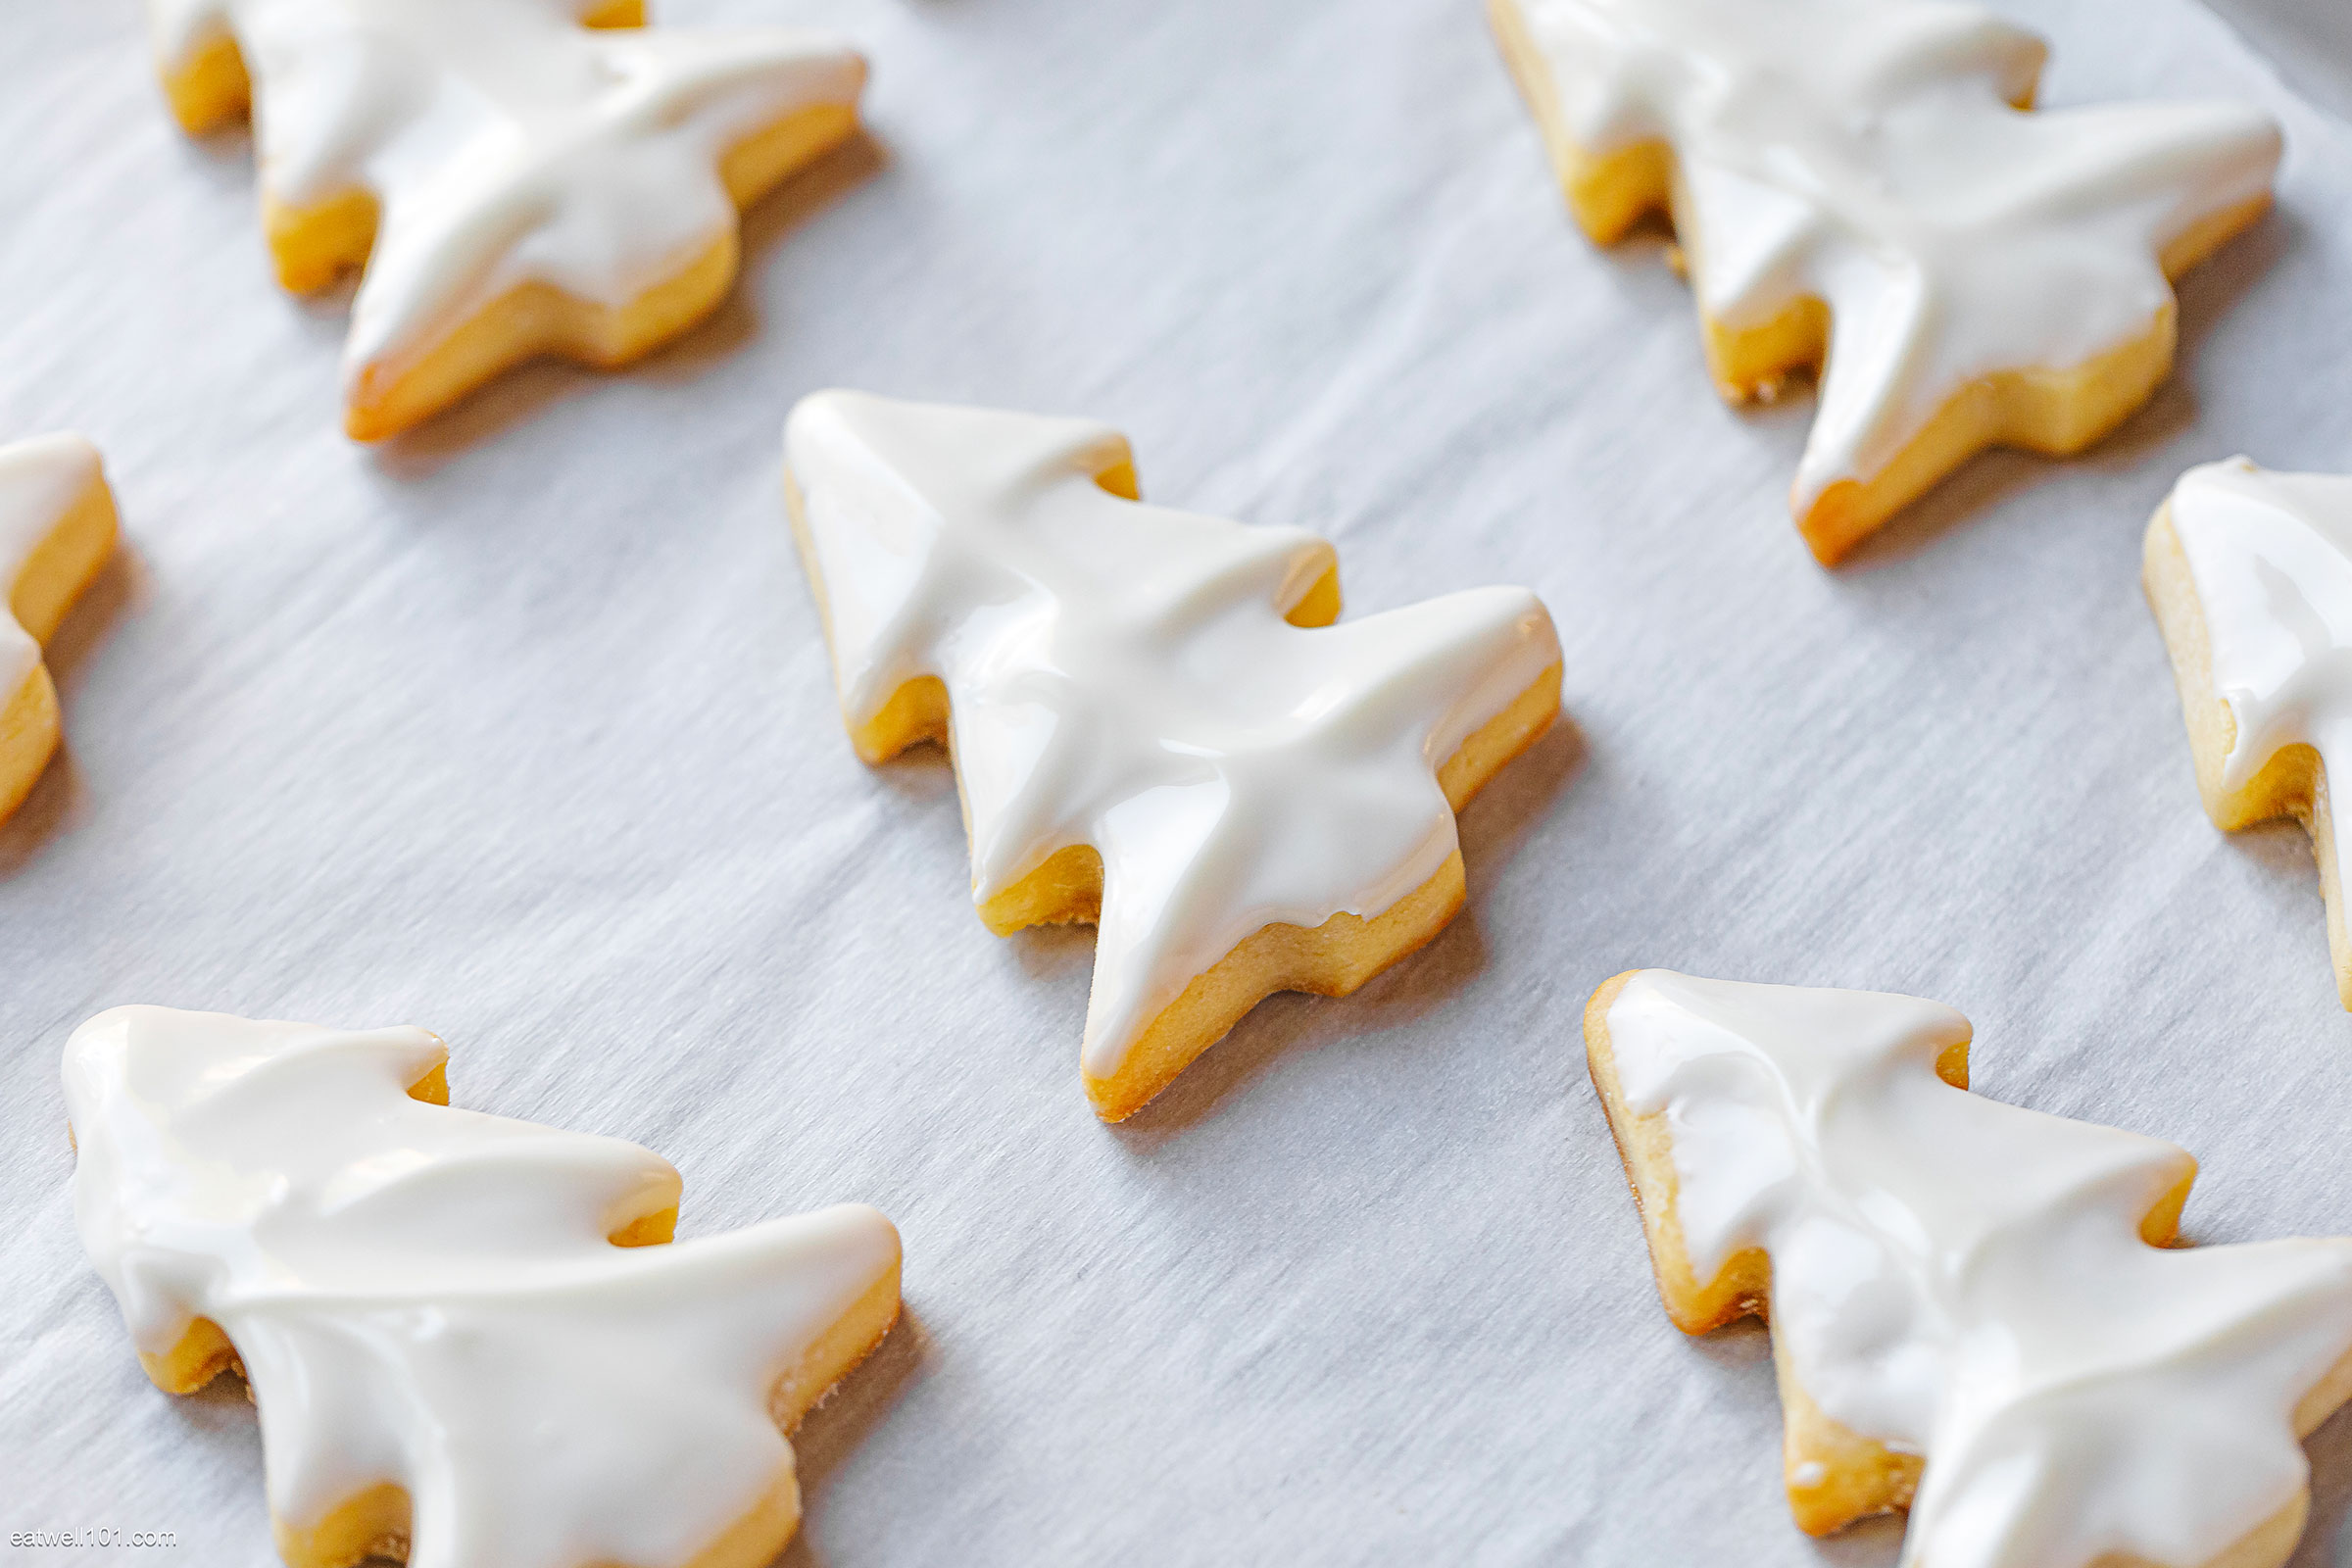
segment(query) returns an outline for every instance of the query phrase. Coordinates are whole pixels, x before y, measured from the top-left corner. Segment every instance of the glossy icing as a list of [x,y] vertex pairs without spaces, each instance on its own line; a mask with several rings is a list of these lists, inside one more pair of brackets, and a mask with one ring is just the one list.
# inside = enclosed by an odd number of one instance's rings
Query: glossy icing
[[1104,888],[1083,1059],[1088,1073],[1111,1075],[1149,1022],[1240,942],[1271,922],[1313,927],[1339,911],[1377,916],[1438,872],[1457,847],[1455,819],[1434,770],[1560,660],[1550,617],[1529,590],[1475,588],[1327,628],[1301,629],[1283,618],[1334,565],[1332,547],[1303,530],[1239,523],[1123,500],[1095,481],[1130,460],[1125,438],[1095,422],[827,392],[802,401],[789,419],[785,441],[828,620],[843,712],[859,729],[910,679],[939,676],[952,699],[952,743],[971,836],[975,903],[985,904],[1063,847],[1090,843],[1102,855]]
[[8,602],[23,571],[53,531],[103,473],[99,452],[83,437],[72,434],[54,434],[0,446],[0,707],[6,703],[42,662],[40,643],[8,612]]
[[444,1060],[442,1042],[418,1028],[347,1031],[142,1006],[106,1011],[77,1029],[64,1051],[65,1092],[77,1149],[74,1206],[83,1242],[143,1353],[167,1352],[199,1316],[220,1325],[241,1355],[258,1407],[273,1514],[300,1528],[362,1489],[391,1480],[414,1499],[413,1568],[666,1568],[687,1562],[792,1475],[792,1451],[768,1414],[769,1392],[825,1330],[898,1265],[898,1237],[876,1210],[852,1204],[662,1246],[615,1248],[607,1236],[676,1202],[681,1181],[668,1162],[633,1144],[416,1102],[406,1091]]
[[[2245,786],[2281,749],[2300,744],[2315,746],[2336,779],[2335,760],[2352,760],[2352,476],[2267,471],[2242,457],[2190,469],[2176,485],[2168,506],[2204,615],[2215,695],[2229,706],[2236,730],[2224,764],[2223,785],[2232,791]],[[2338,838],[2339,853],[2352,848],[2352,835]]]
[[1726,983],[1648,969],[1626,984],[1606,1017],[1624,1105],[1666,1120],[1678,1192],[1673,1209],[1702,1284],[1736,1251],[1760,1246],[1772,1255],[1770,1322],[1779,1355],[1825,1412],[1860,1435],[1927,1458],[1903,1557],[1921,1568],[2085,1568],[2112,1551],[2180,1568],[2204,1564],[2298,1497],[2309,1471],[2293,1426],[2296,1404],[2352,1348],[2352,1241],[2329,1239],[2161,1250],[2139,1239],[2141,1217],[2195,1168],[2185,1152],[2155,1139],[2002,1104],[1945,1085],[1935,1070],[1940,1053],[1970,1038],[1967,1020],[1943,1004],[1902,996]]
[[1553,84],[1567,134],[1593,157],[1663,139],[1679,157],[1678,228],[1691,282],[1706,315],[1731,329],[1761,326],[1806,296],[1826,301],[1835,323],[1813,426],[1791,494],[1801,516],[1835,482],[1876,476],[1967,383],[1997,370],[2076,367],[2146,334],[2173,297],[2157,254],[2200,220],[2265,194],[2280,154],[2278,128],[2260,110],[2233,104],[2136,104],[2021,114],[2010,102],[2030,100],[2045,53],[2040,40],[1972,6],[1915,0],[1517,0]]
[[154,38],[167,72],[183,66],[224,29],[237,39],[256,85],[256,134],[264,188],[277,205],[301,211],[362,188],[381,203],[374,247],[353,305],[345,376],[355,386],[372,367],[397,372],[481,308],[522,280],[546,281],[580,299],[619,307],[679,272],[735,226],[737,212],[715,170],[721,155],[740,139],[805,107],[855,105],[864,77],[862,60],[838,38],[798,28],[588,29],[577,24],[594,0],[150,0]]

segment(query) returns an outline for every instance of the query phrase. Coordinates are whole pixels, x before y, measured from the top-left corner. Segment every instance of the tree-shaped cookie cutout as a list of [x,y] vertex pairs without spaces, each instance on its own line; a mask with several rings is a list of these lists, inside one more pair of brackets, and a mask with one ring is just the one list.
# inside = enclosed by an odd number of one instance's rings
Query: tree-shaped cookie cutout
[[2297,1442],[2352,1393],[2352,1239],[2304,1240],[2176,1250],[2170,1245],[2196,1167],[2187,1152],[2160,1140],[2005,1105],[1967,1093],[1970,1026],[1953,1008],[1905,996],[1726,983],[1647,969],[1616,977],[1595,993],[1585,1014],[1590,1064],[1640,1206],[1665,1309],[1685,1332],[1699,1334],[1751,1312],[1769,1317],[1785,1411],[1787,1490],[1798,1524],[1817,1535],[1886,1508],[1910,1507],[1904,1562],[1924,1568],[2111,1568],[2124,1564],[2271,1568],[2287,1557],[2305,1522],[2308,1463]]
[[1545,609],[1524,588],[1468,590],[1342,625],[1335,553],[1316,536],[1140,505],[1128,442],[1098,423],[828,392],[804,400],[789,418],[786,442],[795,531],[825,615],[844,713],[860,757],[877,762],[923,739],[949,745],[962,792],[979,914],[1000,935],[1039,922],[1097,921],[1099,947],[1080,1065],[1089,1096],[1105,1119],[1129,1115],[1267,995],[1282,989],[1343,995],[1436,935],[1465,898],[1454,810],[1548,725],[1558,709],[1560,652]]
[[87,1251],[119,1301],[143,1365],[163,1390],[191,1393],[226,1367],[241,1367],[259,1410],[270,1506],[280,1551],[297,1568],[341,1568],[375,1550],[432,1568],[759,1568],[790,1538],[800,1509],[787,1428],[880,1339],[898,1313],[899,1239],[887,1218],[855,1204],[673,1244],[680,1178],[665,1160],[630,1143],[448,1108],[442,1042],[414,1027],[354,1032],[142,1006],[104,1012],[75,1031],[64,1053],[66,1100],[76,1143],[75,1216]]
[[2095,442],[2142,403],[2170,370],[2177,332],[2171,281],[2265,211],[2281,145],[2276,125],[2256,109],[2229,104],[2148,104],[2030,113],[2045,52],[2041,41],[1970,5],[1900,0],[1490,0],[1505,55],[1540,122],[1575,217],[1595,243],[1613,243],[1646,213],[1670,211],[1700,311],[1709,367],[1726,398],[1774,397],[1790,371],[1820,369],[1819,410],[1790,495],[1799,529],[1822,562],[1834,562],[1973,454],[1997,444],[2067,455]]
[[2352,476],[2270,472],[2240,458],[2189,469],[2152,519],[2144,542],[2143,584],[2171,655],[2202,799],[2216,826],[2233,830],[2290,814],[2303,822],[2312,839],[2326,901],[2328,930],[2340,998],[2352,1009],[2352,942],[2343,906],[2345,850],[2332,822],[2328,782],[2339,762],[2352,768]]
[[738,210],[852,133],[865,68],[857,53],[832,36],[778,26],[642,31],[643,0],[149,0],[162,70],[174,112],[191,133],[238,119],[254,101],[266,228],[282,284],[313,291],[363,266],[346,353],[346,428],[355,439],[375,440],[416,423],[513,364],[550,352],[603,368],[624,365],[677,335],[715,308],[738,270]]
[[0,819],[21,807],[60,744],[61,726],[56,691],[42,658],[42,647],[111,556],[118,533],[117,509],[96,449],[78,435],[53,435],[0,447],[0,593],[6,596],[0,618]]

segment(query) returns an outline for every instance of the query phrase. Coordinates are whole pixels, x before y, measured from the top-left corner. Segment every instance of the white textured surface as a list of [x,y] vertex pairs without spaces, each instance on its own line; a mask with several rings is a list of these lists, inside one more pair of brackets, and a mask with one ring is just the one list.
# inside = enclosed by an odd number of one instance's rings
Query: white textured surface
[[[270,1562],[253,1413],[232,1391],[175,1402],[149,1389],[72,1231],[57,1051],[75,1022],[128,1000],[444,1033],[456,1103],[645,1142],[684,1169],[686,1235],[847,1199],[876,1202],[904,1229],[909,1323],[803,1435],[804,1563],[1887,1563],[1891,1523],[1814,1544],[1787,1523],[1766,1339],[1752,1328],[1687,1343],[1656,1308],[1638,1225],[1582,1067],[1577,1015],[1592,985],[1627,965],[1934,995],[1972,1016],[1984,1093],[2179,1141],[2205,1165],[2187,1229],[2210,1240],[2352,1230],[2352,1022],[2335,1003],[2310,856],[2291,826],[2224,840],[2202,819],[2162,649],[2135,584],[2140,528],[2182,467],[2239,451],[2275,467],[2352,467],[2352,130],[2306,108],[2190,0],[2054,0],[2008,9],[2054,38],[2047,102],[2247,93],[2286,123],[2284,211],[2187,281],[2182,373],[2117,438],[2081,463],[1981,460],[1839,574],[1812,565],[1782,505],[1810,408],[1729,412],[1707,387],[1687,289],[1646,242],[1599,255],[1575,234],[1470,1],[666,0],[668,18],[834,24],[871,53],[876,145],[755,216],[743,294],[689,343],[625,376],[536,370],[401,448],[364,452],[334,433],[341,306],[284,301],[268,279],[242,142],[184,145],[156,98],[130,0],[12,0],[0,89],[0,433],[83,428],[108,454],[131,553],[56,650],[72,752],[0,837],[0,1563]],[[838,383],[1102,417],[1133,435],[1151,498],[1333,536],[1352,605],[1367,610],[1487,581],[1534,585],[1559,620],[1577,723],[1501,776],[1464,822],[1472,906],[1431,950],[1352,1000],[1272,1002],[1132,1124],[1100,1127],[1073,1082],[1090,947],[1083,932],[995,940],[971,916],[954,789],[935,760],[867,771],[850,755],[780,507],[778,427],[795,395]],[[2352,1491],[2352,1421],[2315,1438],[2318,1508],[2303,1565],[2328,1562]],[[9,1550],[12,1530],[177,1530],[174,1551]]]

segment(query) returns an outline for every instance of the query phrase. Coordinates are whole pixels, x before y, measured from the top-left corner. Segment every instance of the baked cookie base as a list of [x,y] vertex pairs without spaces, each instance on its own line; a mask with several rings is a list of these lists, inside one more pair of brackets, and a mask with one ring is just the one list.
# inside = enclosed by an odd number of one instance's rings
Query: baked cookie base
[[[169,103],[184,132],[200,136],[247,119],[251,109],[251,79],[233,35],[223,27],[208,33],[180,64],[163,70],[162,82]],[[594,28],[624,28],[645,26],[644,0],[601,0],[579,19],[579,25]]]
[[[679,270],[619,307],[588,300],[542,281],[520,282],[438,332],[417,354],[359,367],[347,394],[345,432],[358,441],[378,441],[413,427],[515,365],[550,354],[608,370],[631,364],[710,316],[730,289],[740,268],[740,236],[732,225]],[[380,208],[370,191],[354,188],[296,209],[263,191],[264,225],[278,281],[291,292],[315,292],[365,267],[374,244]],[[720,158],[719,175],[739,212],[853,134],[858,126],[855,108],[819,104],[792,113],[736,141]],[[247,118],[251,115],[251,80],[234,38],[223,30],[207,39],[178,70],[165,74],[165,90],[183,128],[196,135]],[[586,27],[628,28],[644,25],[643,0],[609,0],[581,20]]]
[[[1235,946],[1151,1021],[1111,1075],[1081,1071],[1085,1090],[1099,1116],[1113,1123],[1135,1113],[1266,997],[1285,990],[1343,997],[1432,940],[1459,911],[1467,895],[1463,863],[1458,849],[1421,885],[1371,918],[1340,911],[1313,928],[1271,922]],[[1024,876],[979,906],[981,920],[1000,937],[1036,924],[1094,923],[1100,915],[1102,881],[1102,858],[1091,845],[1074,845],[1055,852]],[[1541,737],[1558,714],[1562,665],[1555,662],[1459,747],[1438,770],[1438,781],[1456,813],[1497,772]],[[853,746],[863,760],[877,764],[925,740],[952,751],[949,693],[939,678],[927,675],[904,683],[866,723],[852,727]],[[789,472],[784,483],[793,531],[832,645],[828,593],[807,522],[805,499]],[[1300,628],[1330,625],[1342,611],[1336,564],[1316,580],[1284,618]],[[1102,488],[1130,502],[1141,498],[1132,460],[1116,462],[1095,477]]]
[[2142,585],[2170,656],[2189,743],[2200,797],[2215,826],[2230,832],[2290,815],[2302,824],[2310,837],[2322,886],[2331,962],[2341,1004],[2352,1010],[2352,933],[2348,935],[2326,768],[2316,749],[2305,743],[2282,748],[2234,792],[2223,781],[2227,759],[2236,740],[2236,720],[2214,687],[2208,627],[2190,568],[2174,524],[2169,500],[2154,515],[2144,537]]
[[[1834,482],[1807,506],[1791,511],[1808,547],[1823,564],[1835,564],[1902,510],[1978,453],[2001,445],[2059,457],[2077,454],[2101,439],[2143,404],[2171,370],[2177,340],[2177,310],[2169,302],[2138,336],[2072,368],[2028,367],[1984,376],[1953,393],[1921,430],[1872,474]],[[1689,203],[1670,145],[1653,140],[1599,154],[1577,143],[1567,128],[1542,52],[1516,0],[1489,0],[1490,18],[1506,62],[1536,119],[1573,217],[1595,246],[1614,245],[1641,220],[1656,212],[1685,233]],[[1775,397],[1792,375],[1818,373],[1826,358],[1831,322],[1826,301],[1807,296],[1766,321],[1735,325],[1699,312],[1707,362],[1718,392],[1732,404]],[[2272,205],[2268,193],[2204,218],[2164,247],[2159,260],[2168,278],[2175,279],[2261,217]],[[2031,92],[2011,102],[2022,111],[2034,107]]]
[[[102,473],[96,474],[26,559],[9,589],[9,608],[16,620],[38,644],[48,642],[74,603],[94,580],[113,552],[120,530],[114,496]],[[36,662],[0,707],[0,820],[14,812],[32,790],[57,749],[63,732],[54,683],[44,664]]]
[[[619,308],[586,300],[545,282],[525,281],[505,292],[438,337],[415,360],[362,366],[349,392],[344,429],[354,440],[377,441],[411,428],[510,368],[549,354],[607,370],[628,366],[709,317],[732,287],[740,263],[740,234],[732,224],[683,269]],[[858,126],[855,109],[822,104],[799,111],[738,142],[721,160],[721,176],[739,211],[851,136]],[[372,243],[374,200],[357,192],[315,210],[324,244],[348,244],[362,232]],[[271,218],[273,249],[279,228],[308,237],[308,218],[278,214]],[[359,200],[368,206],[364,224],[348,208]],[[286,249],[278,249],[281,276],[287,272]]]
[[[1368,918],[1341,910],[1313,928],[1274,922],[1258,929],[1199,977],[1146,1027],[1115,1073],[1083,1075],[1086,1092],[1102,1119],[1116,1122],[1137,1111],[1266,997],[1285,990],[1344,997],[1431,941],[1461,910],[1466,891],[1463,861],[1457,849],[1432,877],[1385,910]],[[1558,713],[1561,666],[1555,662],[1461,745],[1439,770],[1438,780],[1456,813],[1493,776],[1544,733]],[[1096,857],[1088,908],[1100,907],[1100,859]]]
[[53,681],[44,665],[36,662],[0,709],[0,819],[14,813],[29,794],[61,743],[62,729],[58,701]]
[[[1638,971],[1626,971],[1605,982],[1589,1001],[1583,1017],[1589,1069],[1611,1129],[1645,1233],[1660,1298],[1670,1319],[1688,1335],[1703,1334],[1750,1314],[1770,1322],[1771,1261],[1760,1248],[1736,1252],[1708,1281],[1695,1277],[1676,1209],[1678,1183],[1672,1156],[1672,1136],[1664,1114],[1637,1114],[1624,1102],[1607,1022],[1609,1009]],[[1822,1411],[1795,1376],[1779,1339],[1774,1337],[1775,1367],[1784,1410],[1784,1480],[1791,1515],[1801,1530],[1819,1537],[1872,1515],[1908,1507],[1924,1471],[1924,1456],[1894,1449],[1855,1432]],[[2278,1568],[2299,1541],[2310,1503],[2307,1490],[2202,1568]],[[2293,1417],[2297,1437],[2306,1437],[2352,1395],[2352,1353],[2348,1353],[2298,1401]],[[2150,1246],[2172,1246],[2195,1173],[2192,1166],[2142,1217],[2138,1232]],[[1938,1076],[1957,1090],[1969,1088],[1968,1041],[1946,1048],[1935,1065]],[[2161,1568],[2134,1556],[2102,1557],[2101,1568]]]
[[[351,1568],[371,1556],[407,1559],[413,1520],[411,1495],[397,1484],[379,1483],[341,1500],[316,1522],[302,1527],[272,1513],[273,1540],[288,1568]],[[779,1379],[769,1397],[770,1415],[786,1435],[885,1339],[900,1313],[902,1267],[895,1263]],[[681,1568],[764,1568],[788,1543],[800,1520],[800,1495],[790,1459],[758,1502]],[[226,1335],[211,1319],[195,1318],[171,1349],[161,1354],[139,1351],[139,1361],[157,1387],[170,1394],[193,1394],[226,1371],[245,1376],[242,1363]],[[678,1208],[674,1197],[666,1207],[624,1221],[607,1238],[622,1247],[663,1245],[673,1240]],[[438,1064],[409,1089],[410,1097],[433,1104],[448,1104],[446,1063]]]
[[[1671,1134],[1664,1115],[1637,1115],[1623,1101],[1607,1025],[1608,1010],[1638,971],[1627,971],[1602,984],[1587,1004],[1584,1021],[1590,1074],[1608,1119],[1642,1222],[1661,1300],[1670,1319],[1686,1334],[1700,1335],[1751,1314],[1769,1321],[1771,1259],[1762,1249],[1746,1249],[1729,1257],[1711,1280],[1698,1280],[1690,1260],[1676,1207],[1677,1180],[1672,1158]],[[1800,1530],[1824,1536],[1867,1516],[1909,1505],[1922,1472],[1923,1460],[1859,1435],[1823,1413],[1796,1380],[1776,1336],[1775,1367],[1784,1408],[1784,1479],[1790,1511]],[[1968,1086],[1966,1043],[1950,1048],[1937,1062],[1937,1074],[1956,1087]]]

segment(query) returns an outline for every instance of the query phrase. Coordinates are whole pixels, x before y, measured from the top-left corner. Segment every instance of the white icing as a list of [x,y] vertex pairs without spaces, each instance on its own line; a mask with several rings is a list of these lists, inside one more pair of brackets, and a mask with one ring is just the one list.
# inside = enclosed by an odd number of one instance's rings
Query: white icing
[[715,171],[720,155],[746,135],[807,107],[855,105],[865,74],[860,58],[838,38],[798,28],[586,29],[576,24],[592,0],[150,0],[153,30],[167,70],[179,66],[223,27],[236,37],[256,85],[257,139],[264,185],[280,204],[299,210],[363,187],[381,204],[375,246],[354,302],[345,374],[354,385],[371,367],[404,368],[484,305],[524,279],[548,282],[581,299],[618,307],[678,272],[733,227],[737,213]]
[[1804,296],[1823,298],[1835,320],[1816,417],[1791,495],[1800,515],[1836,481],[1875,476],[1961,387],[1988,373],[2028,367],[2071,368],[2143,335],[2172,295],[2156,253],[2201,219],[2265,193],[2280,154],[2278,130],[2259,109],[2231,104],[2138,104],[2025,114],[2006,101],[2031,91],[2044,55],[2040,41],[1972,6],[1898,0],[1518,0],[1550,75],[1569,136],[1596,155],[1662,138],[1675,148],[1684,184],[1680,238],[1703,311],[1732,328],[1759,326]]
[[41,662],[40,644],[17,621],[9,607],[17,582],[33,556],[102,473],[100,455],[85,438],[72,434],[53,434],[0,447],[0,706],[4,706]]
[[[2352,764],[2352,476],[2268,472],[2241,457],[2189,469],[2177,483],[2168,506],[2189,568],[2207,630],[2214,694],[2230,707],[2236,732],[2224,763],[2223,782],[2230,791],[2244,787],[2282,748],[2305,743],[2317,748],[2334,779],[2337,759]],[[2352,848],[2352,838],[2339,840],[2339,854]]]
[[1329,544],[1297,528],[1259,527],[1125,501],[1102,490],[1094,476],[1128,457],[1124,439],[1098,423],[828,392],[802,401],[786,426],[787,463],[800,488],[828,615],[842,707],[853,729],[869,721],[906,680],[937,675],[951,694],[954,752],[971,832],[975,903],[986,903],[1062,847],[1092,843],[1103,857],[1104,888],[1083,1062],[1099,1078],[1115,1072],[1141,1031],[1198,976],[1269,922],[1313,927],[1340,910],[1374,917],[1434,875],[1457,847],[1455,821],[1434,770],[1560,659],[1548,613],[1525,588],[1474,589],[1319,630],[1283,619],[1334,562]]
[[612,1248],[611,1231],[676,1201],[680,1178],[664,1159],[629,1143],[418,1102],[405,1093],[446,1054],[436,1037],[414,1027],[353,1032],[142,1006],[112,1009],[78,1028],[64,1051],[65,1092],[78,1152],[74,1203],[82,1240],[142,1352],[168,1351],[197,1316],[218,1323],[240,1352],[258,1405],[272,1511],[297,1528],[376,1482],[405,1486],[414,1503],[411,1568],[583,1568],[595,1562],[668,1568],[687,1562],[793,1473],[791,1449],[767,1413],[770,1389],[826,1329],[898,1262],[898,1237],[879,1212],[853,1204],[658,1247]]
[[1796,1382],[1836,1420],[1893,1448],[1927,1456],[1903,1558],[1920,1568],[2086,1568],[2110,1551],[2179,1568],[2204,1564],[2295,1498],[2309,1471],[2291,1424],[2295,1404],[2352,1347],[2352,1240],[2296,1240],[2186,1250],[2151,1249],[2137,1235],[2142,1214],[2195,1166],[2184,1151],[2153,1139],[2007,1105],[1944,1085],[1933,1070],[1941,1051],[1969,1038],[1968,1022],[1946,1005],[1893,995],[1725,983],[1649,969],[1627,984],[1606,1018],[1624,1103],[1637,1114],[1665,1116],[1679,1194],[1674,1209],[1701,1282],[1738,1250],[1760,1246],[1772,1255],[1770,1325]]

